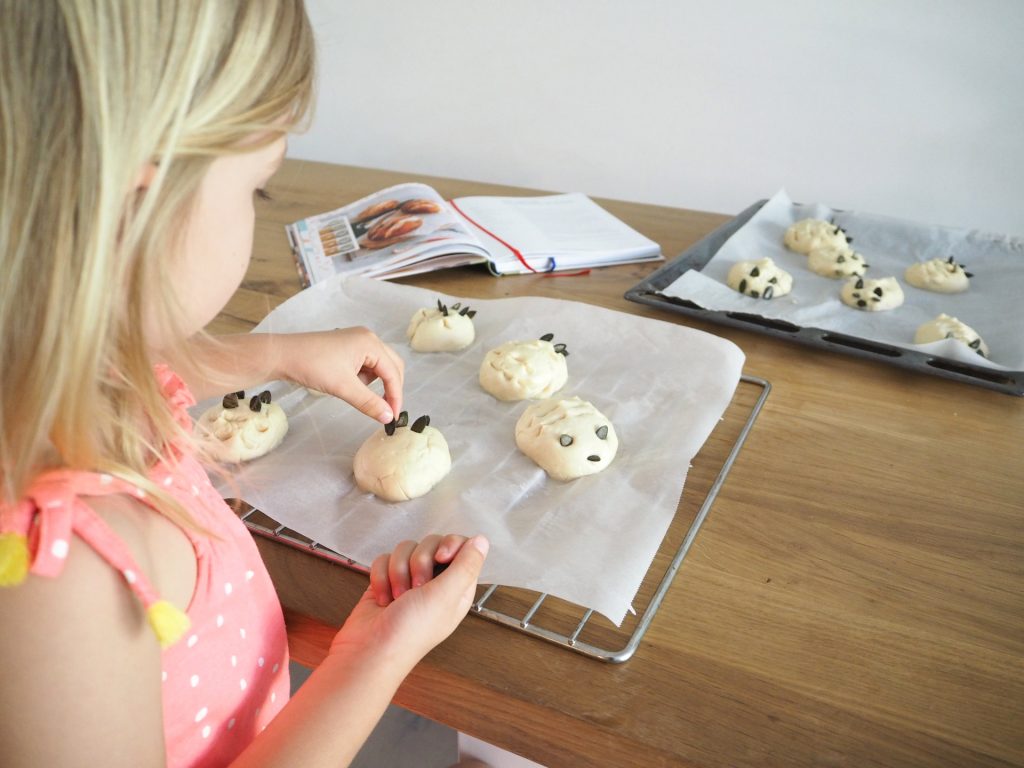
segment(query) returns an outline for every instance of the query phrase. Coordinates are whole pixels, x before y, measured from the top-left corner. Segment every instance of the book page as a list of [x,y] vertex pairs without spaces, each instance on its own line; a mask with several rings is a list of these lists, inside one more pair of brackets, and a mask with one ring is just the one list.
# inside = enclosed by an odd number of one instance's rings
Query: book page
[[386,279],[399,275],[391,273],[411,274],[451,266],[453,259],[449,258],[432,266],[427,261],[442,256],[456,256],[459,264],[485,262],[488,255],[483,245],[465,222],[435,190],[425,184],[409,183],[390,187],[335,210],[303,219],[285,227],[305,287],[337,274],[370,275]]
[[[533,197],[493,197],[483,196],[459,198],[453,201],[456,211],[462,213],[491,253],[495,271],[528,271],[523,261],[535,270],[577,268],[660,258],[660,246],[633,229],[581,193]],[[508,245],[518,251],[523,257],[522,261]]]

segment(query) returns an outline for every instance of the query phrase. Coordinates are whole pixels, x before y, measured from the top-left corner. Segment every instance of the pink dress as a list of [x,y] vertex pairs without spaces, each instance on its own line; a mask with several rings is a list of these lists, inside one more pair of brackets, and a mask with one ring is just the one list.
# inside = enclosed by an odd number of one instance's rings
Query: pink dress
[[[178,640],[162,651],[163,712],[168,766],[221,766],[230,763],[278,713],[289,697],[288,649],[282,611],[270,578],[248,531],[212,486],[203,467],[192,453],[182,453],[176,463],[159,464],[150,472],[150,479],[162,486],[188,510],[200,525],[214,533],[214,538],[182,529],[194,547],[197,560],[196,588],[186,611],[189,625]],[[58,578],[68,554],[71,535],[78,535],[123,576],[124,583],[148,610],[161,600],[127,548],[103,520],[82,501],[82,497],[127,493],[148,504],[144,490],[106,474],[61,470],[44,473],[36,479],[23,500],[13,507],[0,507],[0,533],[27,536],[30,573]],[[185,409],[196,402],[183,382],[165,366],[156,366],[156,375],[181,424],[191,429],[191,418]]]

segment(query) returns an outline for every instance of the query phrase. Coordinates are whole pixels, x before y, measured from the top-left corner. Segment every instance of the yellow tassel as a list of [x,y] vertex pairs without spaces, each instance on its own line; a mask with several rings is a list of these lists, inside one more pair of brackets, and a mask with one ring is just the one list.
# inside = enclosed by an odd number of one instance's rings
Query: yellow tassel
[[22,582],[26,578],[29,567],[29,555],[27,543],[27,538],[23,535],[15,533],[1,533],[0,538],[0,586],[13,586]]
[[162,648],[167,648],[177,642],[190,626],[190,621],[187,615],[168,601],[161,600],[153,603],[147,610],[148,619],[159,641]]

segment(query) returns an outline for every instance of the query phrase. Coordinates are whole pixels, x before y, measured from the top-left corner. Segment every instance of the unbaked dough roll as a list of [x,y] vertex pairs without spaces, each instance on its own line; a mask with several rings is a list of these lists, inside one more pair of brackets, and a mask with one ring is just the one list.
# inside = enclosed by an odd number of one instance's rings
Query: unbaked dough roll
[[590,403],[577,397],[549,399],[530,405],[516,422],[515,433],[516,443],[520,450],[555,479],[565,481],[600,472],[610,464],[618,450],[618,439],[612,423]]
[[727,276],[727,284],[736,291],[753,298],[770,299],[786,295],[791,292],[793,280],[790,274],[776,265],[772,259],[766,257],[758,260],[742,261],[733,264]]
[[863,276],[869,266],[865,261],[862,255],[845,246],[826,245],[813,248],[808,255],[808,265],[809,269],[819,275],[834,279],[847,278],[853,276]]
[[952,338],[960,341],[983,357],[988,358],[989,354],[989,349],[987,345],[973,328],[953,317],[942,313],[932,320],[922,324],[915,332],[914,344],[926,344],[948,338]]
[[451,458],[448,445],[440,431],[429,425],[429,417],[423,415],[408,427],[408,413],[403,410],[398,419],[374,432],[358,449],[353,461],[353,470],[357,484],[361,489],[389,502],[406,501],[426,494],[450,472]]
[[467,347],[475,340],[475,330],[473,321],[476,311],[457,303],[449,307],[438,300],[436,308],[423,308],[416,311],[409,323],[406,334],[412,349],[419,352],[438,352],[457,351]]
[[271,393],[266,390],[252,397],[246,404],[244,390],[224,396],[220,405],[207,409],[196,422],[194,432],[201,450],[214,460],[225,463],[238,463],[262,456],[277,447],[282,441],[288,429],[287,417],[280,406],[271,402]]
[[852,308],[867,311],[884,311],[893,309],[902,305],[904,301],[904,294],[900,285],[894,276],[876,279],[857,277],[849,279],[843,286],[840,293],[841,301]]
[[838,247],[848,247],[852,240],[841,227],[827,221],[815,219],[803,219],[790,226],[784,234],[784,245],[789,249],[798,253],[809,254],[812,249],[827,245]]
[[968,290],[971,273],[965,271],[964,265],[956,263],[954,257],[950,256],[947,260],[936,258],[923,262],[916,263],[906,268],[904,276],[908,284],[920,289],[941,293],[958,293]]
[[508,342],[491,350],[486,354],[479,370],[479,381],[484,390],[499,400],[512,401],[547,398],[559,390],[566,382],[568,377],[566,360],[568,353],[565,344],[553,344],[553,334],[547,334],[537,340]]

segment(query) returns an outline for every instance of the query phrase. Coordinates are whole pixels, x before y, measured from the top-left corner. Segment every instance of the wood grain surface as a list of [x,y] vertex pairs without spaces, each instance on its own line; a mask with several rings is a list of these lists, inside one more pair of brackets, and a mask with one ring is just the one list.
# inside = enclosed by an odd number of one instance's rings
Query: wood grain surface
[[[745,371],[773,383],[771,396],[636,656],[623,665],[604,664],[472,616],[418,666],[399,690],[395,703],[553,768],[564,766],[1024,766],[1024,399],[702,322],[625,301],[622,294],[659,265],[602,268],[582,277],[492,277],[480,268],[461,268],[400,281],[472,299],[535,295],[577,300],[708,331],[736,342],[748,356]],[[244,332],[300,287],[282,225],[403,181],[426,181],[446,196],[525,192],[493,185],[289,160],[269,187],[273,201],[258,204],[255,256],[243,286],[211,329]],[[300,663],[316,664],[366,584],[364,577],[281,544],[258,541],[286,609],[292,653]],[[730,217],[722,215],[603,200],[609,210],[660,244],[670,259]]]

